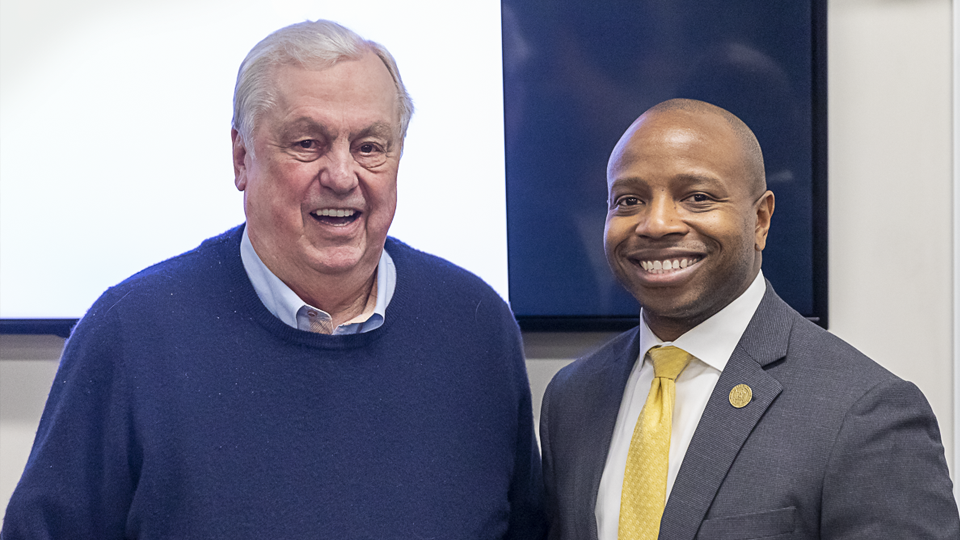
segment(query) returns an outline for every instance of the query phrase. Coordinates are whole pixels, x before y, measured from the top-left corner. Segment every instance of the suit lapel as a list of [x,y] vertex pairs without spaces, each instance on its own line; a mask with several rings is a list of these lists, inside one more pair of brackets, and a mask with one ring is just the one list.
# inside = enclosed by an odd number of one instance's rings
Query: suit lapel
[[583,403],[595,403],[595,409],[586,412],[582,435],[582,442],[579,446],[583,451],[577,482],[581,483],[576,492],[586,495],[583,500],[585,506],[581,507],[581,517],[578,521],[579,530],[577,538],[597,539],[597,527],[595,511],[599,486],[627,380],[639,353],[639,328],[632,330],[629,338],[607,351],[607,356],[595,374],[593,389],[595,396],[584,397]]
[[[660,539],[691,540],[695,537],[702,521],[737,454],[760,419],[782,389],[781,384],[764,372],[764,366],[785,357],[792,321],[789,309],[777,296],[768,282],[767,290],[761,303],[723,371],[709,400],[686,453],[666,506],[661,524]],[[732,407],[729,398],[730,391],[739,384],[746,384],[752,389],[753,400],[743,408]]]

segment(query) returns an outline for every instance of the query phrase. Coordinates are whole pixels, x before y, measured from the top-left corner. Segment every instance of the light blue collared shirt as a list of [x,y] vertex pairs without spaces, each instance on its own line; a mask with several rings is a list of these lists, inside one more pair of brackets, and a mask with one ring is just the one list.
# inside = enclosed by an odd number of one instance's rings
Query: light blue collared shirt
[[[241,259],[245,270],[260,300],[269,311],[287,325],[305,331],[311,331],[311,322],[316,319],[330,321],[329,314],[304,302],[295,292],[267,268],[254,249],[250,240],[245,226],[243,233],[240,248]],[[376,293],[376,301],[373,313],[365,320],[352,320],[339,326],[332,331],[333,335],[354,334],[368,332],[380,327],[384,323],[386,309],[394,293],[396,284],[396,269],[392,259],[384,248],[379,261],[374,289]]]

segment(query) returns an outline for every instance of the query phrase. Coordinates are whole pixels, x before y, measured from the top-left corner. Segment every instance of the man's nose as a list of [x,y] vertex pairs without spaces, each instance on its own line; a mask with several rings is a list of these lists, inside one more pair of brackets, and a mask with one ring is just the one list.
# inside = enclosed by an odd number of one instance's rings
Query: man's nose
[[639,235],[654,238],[659,238],[671,234],[681,234],[687,229],[678,211],[677,202],[671,197],[661,196],[653,199],[649,202],[646,211],[642,213],[635,232]]
[[334,147],[325,157],[326,165],[320,170],[320,184],[336,193],[347,193],[353,190],[358,184],[358,180],[355,168],[356,164],[353,155],[348,148],[340,148]]

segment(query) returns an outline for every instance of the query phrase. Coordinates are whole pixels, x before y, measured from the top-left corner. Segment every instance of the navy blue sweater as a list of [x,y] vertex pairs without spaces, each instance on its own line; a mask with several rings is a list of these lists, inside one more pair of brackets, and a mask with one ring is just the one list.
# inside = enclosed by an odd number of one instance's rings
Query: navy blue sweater
[[26,538],[425,538],[538,538],[543,535],[540,460],[532,426],[531,401],[517,325],[505,303],[480,278],[390,238],[386,246],[398,269],[396,290],[382,327],[369,333],[343,336],[316,335],[290,328],[265,310],[246,276],[239,256],[240,226],[184,254],[147,269],[106,292],[82,319],[67,343],[27,467],[9,505],[3,525],[3,540]]

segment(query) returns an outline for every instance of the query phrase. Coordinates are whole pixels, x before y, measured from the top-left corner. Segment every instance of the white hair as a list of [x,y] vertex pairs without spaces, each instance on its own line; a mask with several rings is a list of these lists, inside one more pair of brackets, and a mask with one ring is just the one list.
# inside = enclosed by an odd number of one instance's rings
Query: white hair
[[246,140],[251,136],[262,113],[275,105],[277,98],[271,75],[272,68],[282,65],[299,65],[309,69],[325,69],[345,60],[358,60],[369,52],[375,53],[384,63],[395,83],[399,108],[400,138],[404,138],[413,110],[413,103],[403,84],[394,57],[381,45],[362,38],[354,32],[332,21],[318,20],[294,24],[277,30],[255,45],[241,64],[236,82],[234,98],[233,128]]

